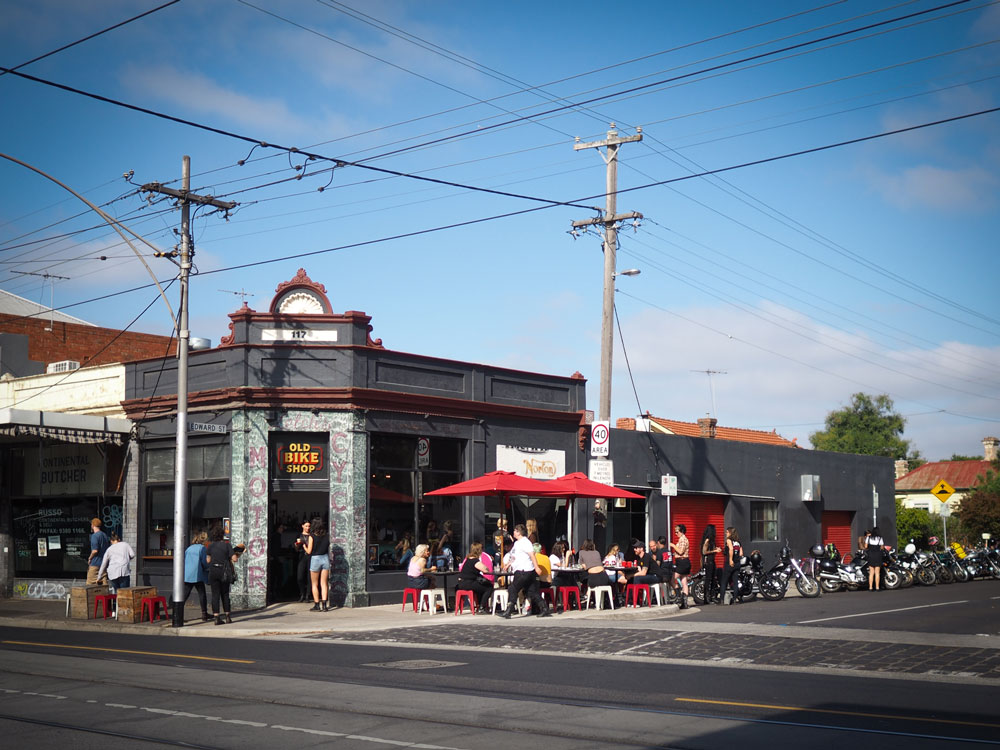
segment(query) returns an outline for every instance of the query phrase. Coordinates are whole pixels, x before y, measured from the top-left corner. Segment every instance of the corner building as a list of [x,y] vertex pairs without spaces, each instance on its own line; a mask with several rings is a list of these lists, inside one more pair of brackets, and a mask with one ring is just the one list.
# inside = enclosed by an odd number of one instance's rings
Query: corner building
[[[322,517],[331,534],[331,604],[357,606],[397,601],[406,578],[396,547],[408,532],[415,545],[448,533],[455,558],[461,559],[472,541],[488,541],[503,509],[496,498],[424,498],[424,493],[501,467],[546,478],[587,469],[580,424],[585,406],[585,381],[581,375],[558,377],[392,351],[371,336],[371,318],[360,311],[334,313],[325,288],[300,269],[294,278],[278,285],[267,313],[246,306],[231,315],[230,332],[217,347],[189,353],[188,464],[190,530],[197,531],[222,523],[233,543],[246,543],[233,590],[234,606],[241,608],[297,598],[293,545],[303,520]],[[126,363],[126,414],[137,426],[138,442],[133,444],[125,516],[137,520],[137,582],[170,590],[173,550],[174,459],[177,371],[174,358],[158,358]],[[568,505],[549,501],[542,524],[565,529]]]

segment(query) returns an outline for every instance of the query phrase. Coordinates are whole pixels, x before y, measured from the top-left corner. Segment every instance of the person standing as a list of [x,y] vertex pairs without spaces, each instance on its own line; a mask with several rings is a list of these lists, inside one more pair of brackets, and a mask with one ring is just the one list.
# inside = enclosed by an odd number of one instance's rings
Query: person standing
[[688,580],[691,570],[689,541],[686,536],[686,526],[682,524],[676,524],[673,529],[678,541],[669,544],[674,557],[674,573],[672,586],[678,599],[680,609],[687,609]]
[[311,523],[311,532],[306,542],[305,552],[311,557],[309,566],[311,582],[311,588],[314,605],[309,611],[328,611],[329,583],[329,577],[332,565],[329,558],[330,540],[321,518],[314,518]]
[[208,536],[206,532],[200,531],[193,536],[191,544],[185,551],[184,578],[185,585],[184,600],[186,601],[192,589],[197,590],[202,614],[202,619],[206,621],[210,620],[207,609],[207,603],[206,584],[209,580],[208,575],[207,548]]
[[738,589],[739,583],[738,579],[739,561],[742,556],[742,551],[738,532],[735,527],[728,527],[725,532],[725,549],[723,575],[719,604],[724,604],[726,590],[731,584],[732,592],[729,604],[741,603],[738,597]]
[[[214,526],[209,536],[211,541],[206,553],[206,561],[209,567],[209,579],[212,589],[212,615],[215,619],[215,625],[221,625],[231,623],[231,609],[230,590],[233,579],[233,565],[238,558],[229,541],[225,540],[222,526]],[[220,614],[220,599],[222,606],[222,610],[225,614],[225,620]]]
[[713,601],[718,585],[719,572],[716,566],[716,555],[722,551],[717,545],[716,529],[714,524],[707,524],[701,542],[702,567],[705,573],[705,580],[704,587],[706,604]]
[[516,606],[519,594],[523,591],[531,603],[532,611],[542,617],[549,617],[551,613],[539,593],[538,577],[543,573],[537,561],[533,545],[527,537],[527,531],[524,524],[517,524],[514,529],[514,543],[511,550],[510,567],[513,573],[513,579],[508,588],[508,607],[497,615],[506,619],[510,618]]
[[310,535],[311,527],[311,521],[305,520],[301,525],[300,535],[296,539],[294,544],[298,557],[296,563],[296,581],[298,585],[300,596],[299,603],[306,602],[310,591],[310,555],[306,553],[305,549],[307,540]]
[[135,552],[128,543],[121,540],[117,533],[113,532],[110,538],[110,545],[104,555],[98,574],[98,579],[109,581],[109,592],[115,594],[119,589],[130,588],[130,562],[135,556]]
[[864,549],[866,550],[868,561],[869,590],[880,590],[880,585],[881,570],[883,562],[883,551],[885,542],[881,535],[879,527],[875,526],[864,540]]
[[100,576],[100,571],[104,556],[111,544],[108,535],[101,529],[102,525],[101,519],[94,517],[91,521],[90,545],[91,549],[88,559],[88,568],[86,581],[87,585],[91,585],[108,582],[107,577]]

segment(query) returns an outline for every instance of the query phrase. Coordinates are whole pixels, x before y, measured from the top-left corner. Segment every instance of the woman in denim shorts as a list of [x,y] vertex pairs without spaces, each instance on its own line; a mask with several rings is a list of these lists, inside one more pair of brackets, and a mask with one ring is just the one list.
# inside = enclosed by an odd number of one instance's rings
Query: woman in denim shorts
[[312,593],[314,604],[310,611],[328,611],[329,581],[331,566],[329,555],[330,540],[322,520],[318,518],[314,518],[311,524],[311,532],[306,541],[305,550],[306,554],[310,556],[310,573]]

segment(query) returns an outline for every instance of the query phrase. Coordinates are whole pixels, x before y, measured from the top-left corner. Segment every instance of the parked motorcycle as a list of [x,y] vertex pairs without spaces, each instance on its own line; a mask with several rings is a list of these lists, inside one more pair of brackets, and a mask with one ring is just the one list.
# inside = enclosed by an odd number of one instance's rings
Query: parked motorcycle
[[[754,551],[749,557],[745,556],[740,558],[737,576],[737,597],[739,601],[744,602],[753,601],[759,592],[759,583],[763,573],[763,559],[758,551]],[[692,577],[691,586],[691,592],[696,604],[701,605],[708,603],[706,600],[704,571],[700,571]],[[710,601],[715,601],[726,593],[718,590],[722,583],[718,580]]]
[[[886,573],[886,578],[887,588],[907,588],[913,585],[915,579],[912,571],[901,563],[895,550],[890,549],[884,552],[883,556]],[[890,571],[898,580],[898,586],[892,586]]]
[[787,539],[780,552],[779,559],[771,569],[766,572],[760,581],[759,588],[761,595],[769,601],[776,601],[782,599],[787,591],[790,581],[794,578],[796,587],[802,597],[814,598],[820,595],[821,590],[818,581],[804,571],[800,563],[792,557],[791,551]]
[[866,583],[866,578],[855,564],[844,564],[841,560],[838,550],[834,547],[829,551],[820,543],[810,549],[810,554],[816,561],[817,577],[823,592],[832,593],[845,589],[850,590],[856,590]]
[[929,586],[936,584],[936,576],[927,559],[928,555],[917,551],[915,545],[912,541],[905,546],[902,553],[899,554],[899,561],[904,565],[913,573],[916,583]]
[[[883,550],[883,559],[881,575],[881,582],[885,589],[893,590],[901,587],[906,579],[900,571],[900,565],[892,562],[895,558],[892,550]],[[856,570],[862,577],[863,581],[860,588],[868,589],[868,572],[870,566],[866,550],[858,550],[852,562]],[[912,586],[912,576],[909,582]]]

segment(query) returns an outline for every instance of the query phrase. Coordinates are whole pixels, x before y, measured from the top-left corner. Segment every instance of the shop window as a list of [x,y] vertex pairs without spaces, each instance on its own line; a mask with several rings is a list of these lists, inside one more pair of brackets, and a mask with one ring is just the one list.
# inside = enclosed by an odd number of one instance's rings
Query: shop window
[[459,563],[464,556],[466,542],[462,527],[463,498],[427,498],[423,493],[459,482],[464,478],[461,469],[463,440],[432,438],[421,441],[421,454],[418,458],[418,437],[374,434],[371,439],[371,473],[369,485],[370,510],[369,514],[368,547],[369,567],[373,570],[399,570],[405,568],[417,544],[431,543],[439,564]]
[[91,520],[99,511],[100,497],[73,497],[71,498],[17,499],[12,501],[15,560],[15,575],[30,577],[52,577],[85,576],[90,549]]
[[778,541],[778,503],[771,501],[751,501],[751,542],[769,542]]
[[[148,504],[148,532],[146,540],[146,555],[156,557],[172,556],[174,541],[174,485],[149,486],[147,490]],[[188,487],[188,511],[190,537],[200,531],[209,531],[214,525],[221,524],[224,518],[230,517],[229,482],[201,483],[191,483]]]
[[[216,445],[189,445],[187,453],[187,479],[192,480],[229,478],[231,470],[230,447],[227,443]],[[147,482],[174,482],[174,458],[176,450],[174,447],[158,449],[146,450],[144,454],[145,468],[145,478]]]

